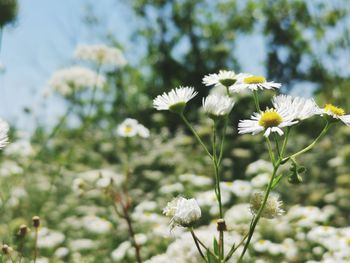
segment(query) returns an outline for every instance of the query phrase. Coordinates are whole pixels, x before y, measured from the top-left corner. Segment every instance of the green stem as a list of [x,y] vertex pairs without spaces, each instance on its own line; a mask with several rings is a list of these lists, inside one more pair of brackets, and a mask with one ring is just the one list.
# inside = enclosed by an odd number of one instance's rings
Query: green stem
[[266,142],[268,149],[269,155],[272,163],[274,164],[275,162],[275,157],[273,152],[272,149],[271,143],[269,138],[267,137],[265,137]]
[[34,251],[33,262],[36,263],[37,258],[38,254],[38,250],[37,246],[38,240],[38,227],[36,227],[35,230],[34,245]]
[[220,165],[222,160],[223,152],[223,148],[225,140],[226,134],[228,123],[228,116],[229,115],[225,116],[224,125],[222,137],[221,141],[220,150],[218,161],[219,166]]
[[325,126],[321,132],[315,140],[309,145],[303,149],[294,154],[283,159],[282,162],[283,162],[291,158],[294,158],[312,149],[319,140],[320,139],[326,134],[329,129],[331,125],[328,121]]
[[190,123],[188,121],[184,115],[182,114],[180,114],[180,116],[187,126],[191,131],[197,140],[201,145],[210,158],[213,159],[213,157],[201,139]]
[[281,164],[283,159],[283,156],[285,152],[291,128],[287,128],[287,129],[280,153],[278,160],[275,163],[275,158],[272,150],[271,145],[269,138],[266,138],[266,140],[270,157],[273,164],[273,173],[266,190],[263,201],[256,215],[252,220],[248,234],[247,241],[242,252],[238,261],[239,262],[241,262],[248,248],[255,229],[261,217],[263,211],[267,202],[270,192],[271,191],[274,179]]
[[278,140],[277,135],[275,132],[274,134],[273,134],[276,147],[278,156],[282,155],[281,154],[281,153]]
[[197,240],[198,244],[199,244],[212,256],[217,260],[218,260],[218,257],[203,243],[195,234],[193,228],[190,229],[192,237],[196,238],[194,239]]
[[[216,133],[217,135],[216,129],[217,131],[217,125],[216,121],[214,121],[213,128],[212,151],[214,171],[215,173],[215,184],[216,192],[215,190],[216,196],[218,201],[220,218],[223,219],[223,212],[221,196],[220,177],[220,166],[218,161],[217,150],[217,138]],[[223,231],[219,231],[219,260],[222,261],[220,260],[224,258],[224,233]]]
[[258,93],[255,89],[253,92],[253,96],[255,105],[258,112],[261,112],[259,101],[258,97]]
[[232,256],[237,249],[242,245],[249,235],[249,231],[242,239],[238,244],[237,246],[233,245],[231,249],[227,255],[224,260],[224,262],[227,262]]
[[273,173],[268,186],[267,187],[265,195],[261,206],[260,207],[256,216],[253,220],[249,231],[248,237],[243,250],[238,261],[238,262],[242,262],[242,260],[248,248],[252,237],[254,233],[256,227],[261,217],[261,216],[266,204],[271,190],[272,184],[278,169],[280,165],[280,160],[278,160],[274,167]]
[[209,262],[206,259],[206,258],[203,253],[198,242],[197,238],[194,233],[193,228],[191,228],[190,231],[191,234],[197,248],[197,249],[199,252],[201,256],[205,262]]
[[92,110],[95,103],[96,98],[96,94],[97,90],[99,77],[101,68],[101,64],[100,63],[97,67],[96,72],[97,73],[94,87],[93,86],[93,91],[89,106],[88,114],[87,115],[87,119],[89,119],[92,114]]

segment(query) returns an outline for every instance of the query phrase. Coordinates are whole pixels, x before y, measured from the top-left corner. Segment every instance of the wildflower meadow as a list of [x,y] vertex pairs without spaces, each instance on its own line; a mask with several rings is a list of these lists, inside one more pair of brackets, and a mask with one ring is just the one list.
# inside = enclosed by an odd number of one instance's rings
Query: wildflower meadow
[[[7,263],[84,263],[312,263],[350,263],[350,99],[349,29],[350,10],[346,0],[332,1],[277,0],[273,1],[204,0],[162,1],[130,0],[86,1],[49,3],[45,1],[0,0],[0,99],[4,107],[0,109],[0,262]],[[76,30],[71,35],[52,30],[55,12],[65,20],[70,12],[75,15],[67,28]],[[58,43],[59,51],[66,54],[50,60],[42,45],[48,39]],[[35,54],[36,60],[48,67],[42,72],[32,59],[27,66],[20,66],[19,54]],[[27,93],[12,83],[22,83],[20,87],[29,88],[34,78],[35,93]],[[34,30],[40,31],[37,42],[23,35],[33,34]],[[28,18],[32,13],[39,22],[34,28]],[[39,77],[33,78],[22,72],[23,68]],[[27,102],[20,111],[16,105],[23,100]],[[59,61],[60,65],[49,71],[54,61]]]

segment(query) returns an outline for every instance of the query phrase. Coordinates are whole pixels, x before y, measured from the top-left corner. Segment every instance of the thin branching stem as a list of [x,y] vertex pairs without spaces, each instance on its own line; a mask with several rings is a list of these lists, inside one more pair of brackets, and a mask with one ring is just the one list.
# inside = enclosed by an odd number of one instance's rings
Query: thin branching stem
[[180,116],[184,122],[191,131],[197,140],[201,145],[207,154],[212,160],[213,158],[212,154],[211,154],[198,134],[183,114],[180,114]]

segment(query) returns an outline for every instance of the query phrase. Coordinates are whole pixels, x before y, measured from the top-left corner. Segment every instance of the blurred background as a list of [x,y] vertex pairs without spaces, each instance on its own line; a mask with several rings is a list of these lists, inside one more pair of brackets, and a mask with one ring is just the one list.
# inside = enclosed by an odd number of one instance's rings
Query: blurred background
[[[283,84],[281,93],[315,98],[318,104],[333,103],[350,113],[350,6],[348,0],[195,0],[102,0],[48,1],[0,0],[0,117],[11,124],[11,143],[20,142],[15,148],[1,155],[0,187],[2,192],[0,235],[2,241],[17,244],[13,234],[20,224],[37,214],[41,216],[46,227],[61,234],[61,239],[49,248],[43,245],[42,256],[52,262],[101,262],[133,262],[134,258],[119,246],[128,240],[123,223],[111,215],[108,198],[102,193],[76,199],[77,189],[72,189],[73,181],[94,170],[97,175],[104,169],[120,175],[128,158],[126,148],[131,148],[131,164],[135,177],[129,181],[136,219],[141,215],[154,215],[156,224],[168,227],[161,214],[162,207],[172,197],[178,194],[195,196],[211,188],[207,186],[192,186],[180,175],[187,174],[211,178],[210,164],[176,115],[154,111],[152,101],[155,96],[178,86],[194,86],[200,95],[187,107],[187,114],[206,142],[210,142],[210,122],[199,109],[203,98],[212,90],[202,84],[203,76],[223,69],[252,73]],[[259,230],[258,238],[280,244],[290,239],[303,245],[293,245],[297,252],[288,258],[281,252],[275,255],[270,251],[251,250],[250,255],[265,262],[322,262],[324,255],[330,255],[332,262],[348,262],[350,255],[338,251],[350,251],[350,209],[348,205],[350,196],[350,128],[339,124],[333,128],[314,150],[305,155],[299,162],[307,168],[302,184],[292,185],[285,179],[278,191],[285,204],[287,215],[283,222],[290,227],[279,235],[271,232],[268,226]],[[127,62],[124,66],[104,67],[98,72],[107,79],[104,88],[97,91],[96,98],[90,101],[95,92],[87,88],[78,99],[60,94],[50,86],[50,80],[56,71],[75,66],[83,66],[96,71],[96,66],[78,60],[74,55],[77,45],[102,44],[120,49]],[[269,169],[252,165],[268,159],[261,137],[237,136],[237,124],[240,119],[249,117],[255,107],[250,95],[241,94],[235,97],[236,102],[230,121],[229,137],[225,145],[224,182],[240,180],[250,184],[253,178]],[[142,254],[145,260],[165,252],[175,236],[164,238],[166,231],[153,233],[154,226],[145,219],[135,229],[147,237]],[[296,127],[288,151],[294,152],[304,147],[316,137],[323,127],[323,122],[316,118]],[[135,118],[149,129],[151,136],[146,140],[135,140],[131,144],[116,136],[115,129],[126,118]],[[308,234],[321,225],[337,228],[332,235],[344,235],[343,247],[333,249],[321,239],[297,237],[298,233]],[[78,226],[88,215],[102,218],[123,234],[116,236],[104,231],[105,240],[88,226]],[[300,215],[306,218],[317,210],[321,216],[305,226],[288,213],[296,204],[311,208]],[[248,201],[248,196],[232,192],[226,204],[226,208]],[[86,249],[77,249],[71,243],[83,239],[101,243],[91,243]],[[215,213],[208,207],[201,225],[207,226]],[[269,105],[273,93],[267,92],[261,97],[264,107]],[[61,257],[57,251],[62,246],[70,252]],[[142,203],[146,201],[152,203],[151,208],[138,208]],[[119,248],[118,255],[113,258],[109,255]],[[87,228],[72,234],[72,229]],[[182,262],[198,262],[187,259]]]

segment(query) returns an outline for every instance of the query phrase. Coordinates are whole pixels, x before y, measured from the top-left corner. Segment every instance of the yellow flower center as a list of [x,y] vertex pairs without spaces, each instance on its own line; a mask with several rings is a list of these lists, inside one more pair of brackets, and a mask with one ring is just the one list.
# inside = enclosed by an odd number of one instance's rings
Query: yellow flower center
[[126,134],[132,132],[133,128],[132,130],[132,127],[127,125],[126,127],[125,125],[124,131]]
[[350,246],[350,239],[349,237],[346,241],[349,246]]
[[252,77],[248,77],[244,79],[244,83],[249,84],[258,84],[266,82],[266,79],[262,76],[250,76]]
[[276,111],[272,110],[270,111],[268,111],[264,112],[260,118],[259,123],[259,125],[265,127],[263,128],[275,127],[279,125],[283,120],[282,118]]
[[341,116],[345,115],[345,110],[341,108],[335,106],[331,104],[326,104],[324,108],[327,112],[333,113],[334,115]]

